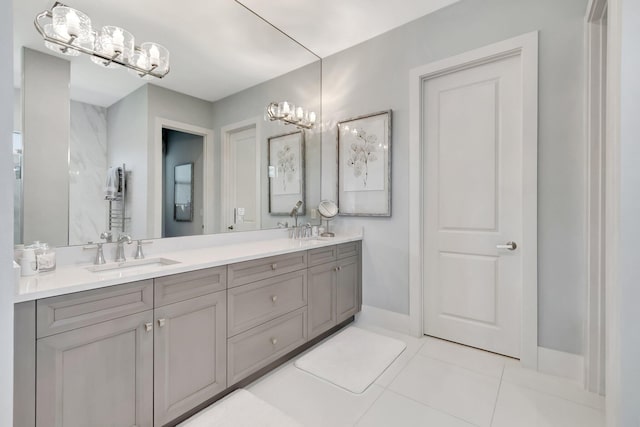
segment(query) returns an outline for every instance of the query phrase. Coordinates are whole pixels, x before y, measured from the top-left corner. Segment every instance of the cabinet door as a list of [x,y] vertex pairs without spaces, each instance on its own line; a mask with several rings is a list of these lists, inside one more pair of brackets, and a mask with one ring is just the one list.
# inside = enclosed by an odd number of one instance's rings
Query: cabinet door
[[308,270],[308,339],[311,339],[326,331],[337,324],[336,319],[336,303],[337,266],[335,262],[315,266]]
[[160,427],[222,391],[226,388],[226,292],[223,291],[176,303],[155,309],[155,343],[154,424]]
[[36,408],[36,425],[43,427],[131,426],[148,427],[152,426],[153,406],[153,334],[151,330],[153,318],[152,310],[50,336],[37,341]]
[[339,323],[345,320],[360,311],[360,273],[359,256],[354,256],[338,261],[337,266],[337,322]]

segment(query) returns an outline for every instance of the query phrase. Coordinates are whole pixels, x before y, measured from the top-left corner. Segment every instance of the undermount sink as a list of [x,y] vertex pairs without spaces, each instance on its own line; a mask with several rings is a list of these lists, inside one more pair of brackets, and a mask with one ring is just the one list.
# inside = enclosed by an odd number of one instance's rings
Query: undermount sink
[[127,261],[115,263],[109,263],[101,265],[96,265],[85,268],[89,271],[95,273],[108,272],[123,272],[133,270],[138,270],[165,266],[178,264],[181,262],[165,258],[152,258],[148,259],[144,259]]

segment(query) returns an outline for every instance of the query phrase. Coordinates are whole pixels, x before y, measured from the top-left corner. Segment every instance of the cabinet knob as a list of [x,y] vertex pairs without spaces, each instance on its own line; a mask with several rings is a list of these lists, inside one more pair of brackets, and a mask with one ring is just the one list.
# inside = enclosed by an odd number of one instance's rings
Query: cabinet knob
[[271,338],[271,342],[273,346],[274,344],[274,347],[277,343],[279,341],[275,338]]
[[276,303],[277,299],[277,296],[275,295],[274,294],[271,298],[271,299],[273,303]]
[[333,271],[337,272],[339,270],[339,266],[338,268],[337,266],[333,268]]
[[164,327],[166,322],[166,319],[162,318],[163,319],[158,319],[159,328],[160,327]]
[[145,323],[144,326],[146,332],[150,332],[153,328],[153,323]]
[[271,266],[272,270],[274,270],[274,272],[277,268],[277,263],[273,263]]

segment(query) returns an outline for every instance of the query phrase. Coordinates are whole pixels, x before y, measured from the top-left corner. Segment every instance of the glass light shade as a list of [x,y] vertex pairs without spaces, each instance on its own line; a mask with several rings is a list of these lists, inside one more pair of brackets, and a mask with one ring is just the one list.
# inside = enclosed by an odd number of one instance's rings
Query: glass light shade
[[72,38],[76,39],[81,43],[87,43],[91,41],[91,36],[92,30],[90,18],[81,11],[65,6],[57,6],[52,9],[53,18],[52,19],[53,30],[61,40],[68,41]]
[[149,69],[155,66],[154,72],[161,74],[168,72],[170,64],[169,63],[169,51],[164,47],[156,43],[150,42],[145,42],[140,45],[140,50],[145,53],[149,60]]
[[[103,26],[95,41],[95,50],[99,53],[107,57],[116,59],[123,62],[129,62],[134,54],[135,41],[133,35],[127,31],[119,27],[111,26]],[[96,64],[110,68],[119,66],[113,63],[109,64],[109,62],[96,57],[92,57],[92,61]]]
[[286,117],[290,114],[291,110],[291,106],[288,102],[284,101],[278,104],[278,117]]
[[[75,50],[64,47],[51,42],[45,41],[44,43],[47,48],[57,53],[69,56],[79,56],[80,52]],[[57,39],[63,41],[67,41],[61,39],[55,32],[53,28],[53,24],[46,24],[44,28],[45,34],[49,37]],[[75,40],[73,45],[77,44]]]
[[[150,70],[150,62],[149,58],[146,53],[139,50],[136,50],[132,57],[129,60],[129,64],[135,66],[144,70]],[[138,76],[146,80],[150,80],[152,77],[148,75],[142,76],[141,77],[141,73],[133,69],[129,69],[129,72]]]

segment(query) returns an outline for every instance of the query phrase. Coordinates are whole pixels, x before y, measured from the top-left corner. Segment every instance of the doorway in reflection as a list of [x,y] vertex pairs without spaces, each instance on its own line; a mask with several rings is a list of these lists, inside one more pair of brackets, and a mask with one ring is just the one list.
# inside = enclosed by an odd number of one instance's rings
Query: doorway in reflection
[[204,140],[203,136],[175,130],[163,128],[162,132],[163,172],[162,237],[172,237],[187,236],[203,234],[204,227],[203,182],[203,160]]

